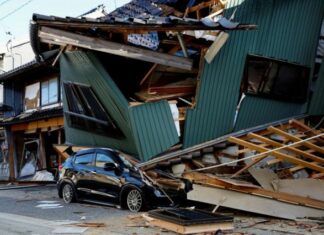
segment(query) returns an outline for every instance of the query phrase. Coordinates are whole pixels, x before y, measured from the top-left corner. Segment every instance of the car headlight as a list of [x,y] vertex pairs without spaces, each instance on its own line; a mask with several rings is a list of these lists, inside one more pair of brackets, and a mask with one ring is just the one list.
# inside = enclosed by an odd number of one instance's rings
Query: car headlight
[[155,189],[154,192],[155,196],[160,197],[162,196],[162,194],[159,190]]

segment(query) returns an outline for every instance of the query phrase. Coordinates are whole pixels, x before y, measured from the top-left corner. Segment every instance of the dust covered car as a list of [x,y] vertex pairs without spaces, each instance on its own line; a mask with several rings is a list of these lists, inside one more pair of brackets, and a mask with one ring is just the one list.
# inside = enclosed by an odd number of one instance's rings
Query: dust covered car
[[[63,198],[64,202],[69,203],[76,201],[84,201],[108,205],[115,205],[127,208],[133,212],[137,212],[145,208],[150,208],[158,206],[173,206],[186,200],[186,191],[191,187],[186,183],[182,183],[183,187],[173,188],[163,188],[159,185],[154,183],[150,177],[144,172],[136,168],[125,156],[115,150],[103,148],[94,148],[80,151],[71,155],[66,161],[63,166],[61,175],[57,185],[58,193],[59,197]],[[179,182],[178,178],[173,181]]]

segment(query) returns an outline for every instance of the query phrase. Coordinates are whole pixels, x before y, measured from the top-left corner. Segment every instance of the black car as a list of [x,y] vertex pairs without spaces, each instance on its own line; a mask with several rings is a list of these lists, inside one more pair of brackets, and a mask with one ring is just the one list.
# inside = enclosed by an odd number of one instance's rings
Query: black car
[[69,157],[64,164],[60,178],[57,184],[58,194],[66,203],[70,203],[74,201],[85,201],[109,205],[119,205],[123,208],[127,208],[133,212],[138,212],[144,208],[169,205],[171,202],[175,203],[183,200],[186,196],[185,192],[178,192],[168,191],[166,196],[166,191],[154,186],[143,173],[135,167],[123,156],[116,151],[104,148],[94,148],[92,149],[82,150]]

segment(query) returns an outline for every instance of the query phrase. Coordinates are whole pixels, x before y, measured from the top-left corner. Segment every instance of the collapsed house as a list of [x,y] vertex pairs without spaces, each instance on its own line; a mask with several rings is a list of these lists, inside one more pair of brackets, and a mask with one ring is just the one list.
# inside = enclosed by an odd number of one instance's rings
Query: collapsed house
[[[138,1],[134,1],[98,20],[50,17],[38,15],[34,15],[32,26],[33,43],[36,54],[41,56],[44,49],[39,46],[50,45],[54,49],[56,44],[62,46],[62,52],[60,56],[60,68],[63,87],[66,139],[67,143],[86,146],[105,146],[121,150],[137,156],[142,160],[147,160],[167,150],[176,144],[186,141],[187,111],[196,105],[196,95],[200,93],[199,81],[203,71],[203,60],[205,53],[212,43],[204,38],[214,39],[221,35],[220,29],[237,30],[252,29],[256,26],[235,23],[219,15],[224,8],[219,1],[216,5],[211,2],[198,3],[187,10],[186,15],[184,11],[180,13],[181,8],[186,8],[186,3],[171,3],[156,5],[147,0],[144,8]],[[210,20],[205,25],[198,17],[208,16],[209,12],[219,17],[214,21]],[[191,36],[193,31],[202,35]],[[208,11],[213,6],[213,12]],[[202,15],[197,17],[199,11]],[[182,18],[178,16],[187,16]],[[156,33],[147,33],[152,31]]]
[[[284,3],[276,1],[228,1],[225,9],[222,1],[191,1],[187,2],[173,1],[134,1],[97,20],[68,18],[34,15],[31,31],[35,53],[41,56],[44,51],[61,46],[60,60],[61,78],[63,84],[64,108],[66,136],[66,143],[89,146],[105,146],[122,150],[137,156],[144,161],[167,151],[173,146],[186,148],[221,136],[236,131],[289,117],[307,114],[322,114],[324,109],[321,99],[316,97],[322,96],[321,77],[312,84],[311,79],[314,68],[315,54],[322,17],[323,4],[321,1]],[[303,24],[293,25],[300,20],[299,9],[312,13],[305,17]],[[256,29],[251,25],[244,25],[235,22],[250,23],[257,25],[257,30],[246,31],[241,29]],[[310,93],[311,84],[314,90],[311,97]]]

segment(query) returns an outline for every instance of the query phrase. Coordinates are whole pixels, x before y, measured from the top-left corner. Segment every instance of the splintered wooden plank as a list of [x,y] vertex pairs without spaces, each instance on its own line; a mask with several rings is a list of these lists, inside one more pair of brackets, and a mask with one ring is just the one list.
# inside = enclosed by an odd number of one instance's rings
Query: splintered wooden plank
[[[301,150],[294,147],[289,147],[288,145],[285,149],[295,153],[296,154],[313,160],[320,163],[324,163],[324,159],[315,155]],[[281,147],[286,146],[282,144],[265,137],[259,135],[254,133],[250,133],[247,135],[251,138],[254,138],[259,140],[263,142],[278,148],[279,147]]]
[[[292,141],[298,142],[303,140],[299,138],[294,136],[294,135],[288,133],[277,128],[270,126],[272,127],[268,127],[268,130],[273,132],[286,138]],[[308,142],[310,141],[306,141],[301,144],[316,151],[320,153],[324,154],[324,148],[316,145],[312,143]]]
[[229,34],[224,32],[223,32],[219,34],[216,39],[213,43],[208,49],[205,55],[205,60],[210,64],[221,49],[224,46],[227,41],[229,37]]
[[169,66],[175,67],[188,70],[192,70],[193,63],[191,59],[180,57],[174,56],[167,54],[153,51],[146,49],[141,48],[122,44],[114,42],[86,36],[62,30],[55,29],[47,27],[42,27],[38,34],[40,38],[57,45],[72,45],[78,47],[99,51],[115,55],[149,62]]
[[[233,143],[255,150],[261,153],[266,153],[264,154],[270,155],[270,154],[275,157],[295,164],[304,166],[304,167],[312,169],[320,172],[324,172],[324,168],[320,166],[314,164],[297,158],[280,152],[276,151],[276,149],[270,150],[261,146],[245,141],[235,137],[230,137],[228,140]],[[264,156],[260,156],[263,158],[264,158]]]
[[[315,130],[311,128],[303,123],[297,120],[293,119],[289,121],[289,124],[294,127],[303,131],[306,135],[311,136],[315,136],[321,133],[321,131],[317,130]],[[315,140],[322,142],[320,143],[324,143],[324,137],[320,137]]]

